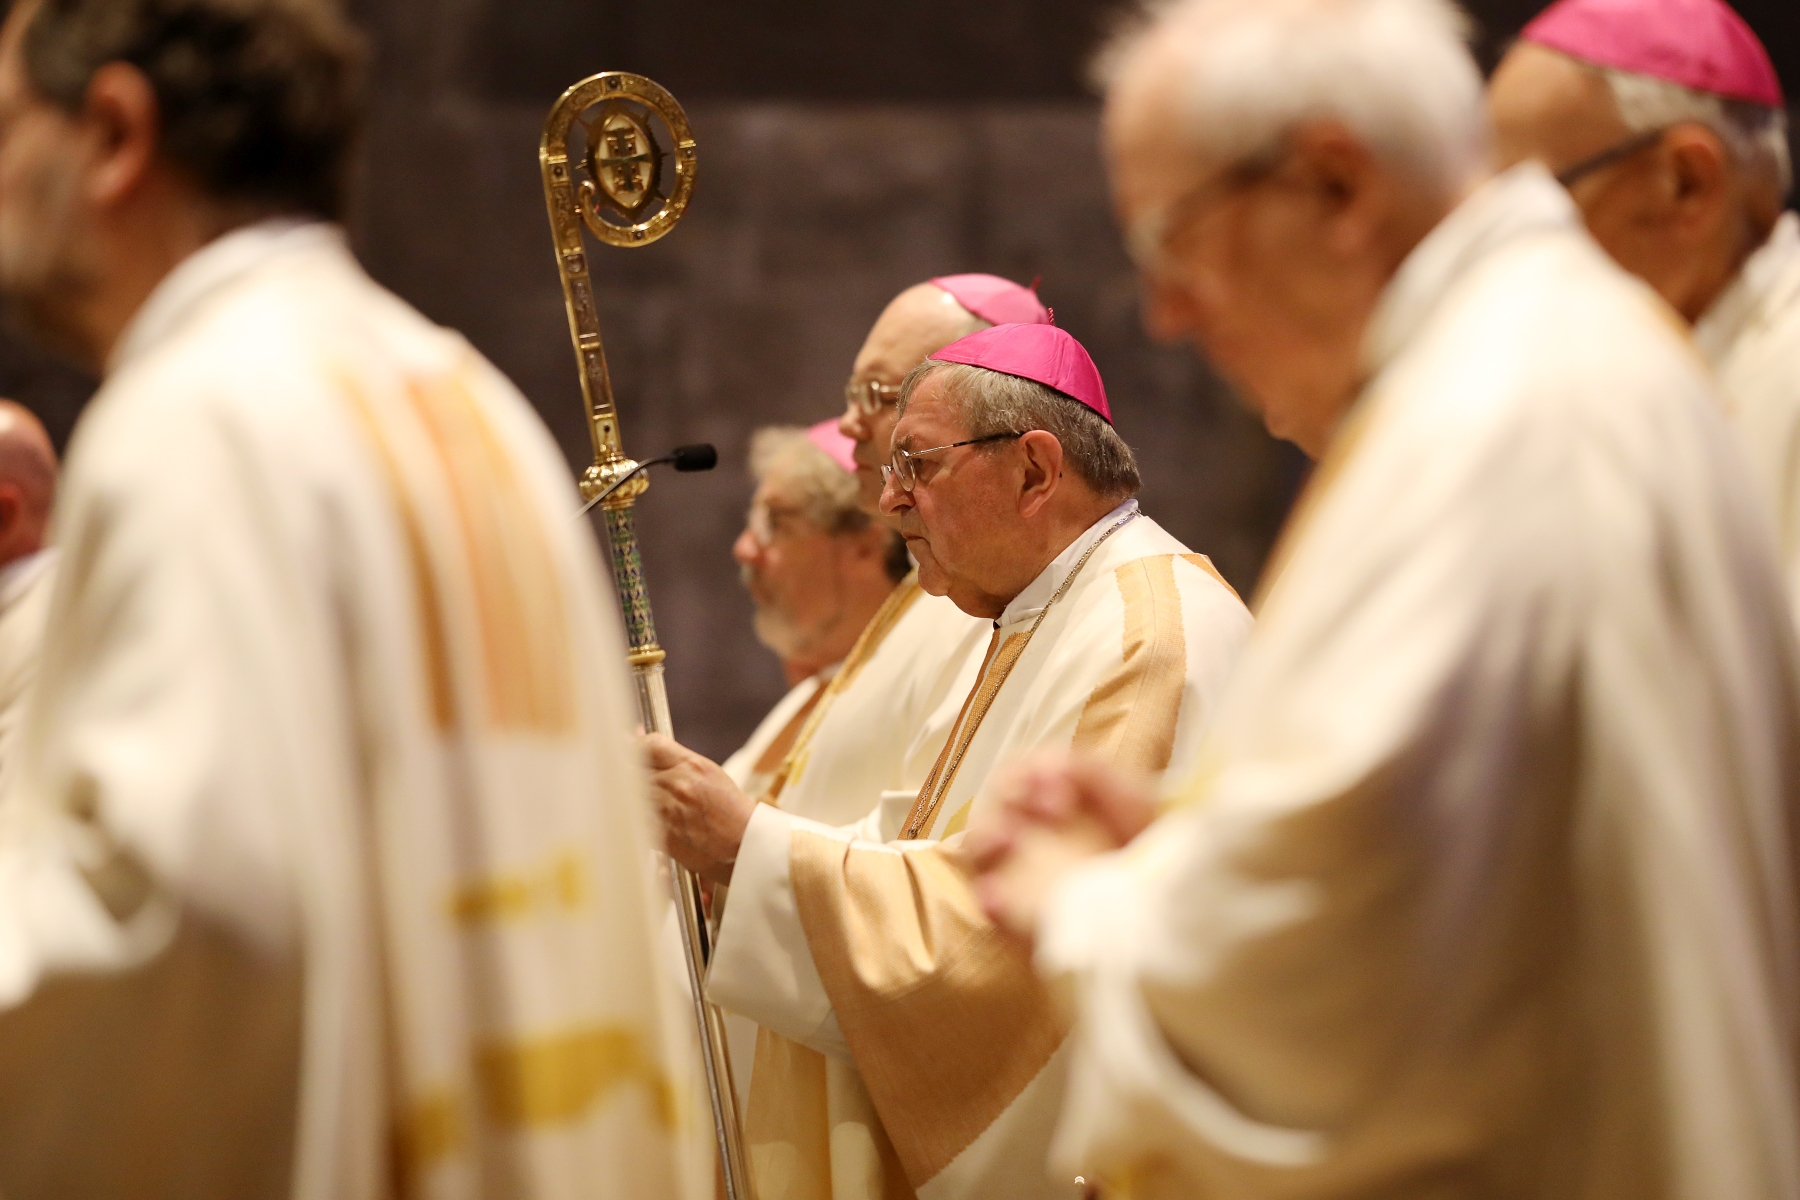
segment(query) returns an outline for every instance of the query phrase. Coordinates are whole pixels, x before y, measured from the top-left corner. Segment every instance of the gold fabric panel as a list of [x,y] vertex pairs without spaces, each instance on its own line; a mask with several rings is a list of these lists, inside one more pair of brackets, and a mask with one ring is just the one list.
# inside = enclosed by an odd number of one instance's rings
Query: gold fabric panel
[[615,1088],[629,1084],[641,1086],[650,1094],[658,1120],[667,1128],[674,1124],[674,1097],[667,1079],[634,1030],[604,1025],[524,1042],[493,1044],[479,1048],[475,1056],[476,1078],[484,1109],[496,1125],[507,1129],[559,1124],[579,1118]]
[[1121,668],[1098,684],[1085,703],[1073,738],[1072,749],[1129,770],[1154,773],[1166,769],[1172,756],[1187,670],[1187,654],[1181,601],[1174,573],[1175,555],[1162,555],[1135,560],[1118,567],[1114,574],[1125,605]]
[[812,740],[836,696],[847,689],[874,655],[893,628],[923,593],[917,584],[916,569],[893,589],[865,628],[837,673],[824,689],[809,718],[797,736],[780,769],[773,777],[762,800],[778,806],[781,792],[804,771]]
[[877,1111],[909,1180],[915,1188],[936,1175],[992,1123],[1042,1070],[1067,1033],[1055,1006],[1024,953],[1002,937],[981,912],[958,854],[940,845],[905,853],[856,847],[802,829],[793,833],[790,867],[799,916],[821,978]]
[[363,426],[379,461],[397,507],[415,589],[415,608],[422,639],[421,654],[427,676],[426,685],[435,729],[447,731],[456,725],[456,707],[442,603],[419,515],[407,489],[393,447],[381,429],[362,391],[347,377],[340,382],[351,409]]
[[516,467],[466,385],[457,378],[418,380],[408,390],[409,401],[437,450],[459,524],[476,603],[487,695],[487,716],[492,728],[555,734],[574,729],[575,688],[563,589],[541,520],[517,475]]
[[957,721],[904,824],[901,837],[910,840],[924,835],[929,829],[932,818],[952,784],[966,752],[999,690],[1029,643],[1030,633],[1015,633],[1002,642],[997,630],[990,645],[978,684],[966,699]]
[[746,1128],[756,1200],[914,1200],[914,1194],[865,1088],[853,1065],[830,1057],[759,1027]]

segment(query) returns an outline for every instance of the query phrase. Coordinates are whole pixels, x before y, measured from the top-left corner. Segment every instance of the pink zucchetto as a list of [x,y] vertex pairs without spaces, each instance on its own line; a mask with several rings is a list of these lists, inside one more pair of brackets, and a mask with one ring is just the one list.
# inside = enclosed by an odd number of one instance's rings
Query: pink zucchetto
[[961,274],[934,278],[928,281],[946,292],[972,314],[995,325],[1015,323],[1048,324],[1052,321],[1051,314],[1038,298],[1034,287],[1028,288],[991,274]]
[[1782,87],[1765,47],[1747,24],[1724,0],[1558,0],[1525,27],[1520,40],[1549,48],[1592,64],[1658,79],[1700,92],[1770,108],[1785,108]]
[[972,334],[930,355],[931,360],[976,366],[1038,382],[1092,409],[1110,424],[1112,419],[1101,376],[1089,354],[1071,334],[1051,324],[1003,324]]
[[837,419],[833,418],[813,425],[807,431],[809,439],[839,466],[847,472],[854,473],[856,466],[853,456],[854,441],[841,433],[838,427]]

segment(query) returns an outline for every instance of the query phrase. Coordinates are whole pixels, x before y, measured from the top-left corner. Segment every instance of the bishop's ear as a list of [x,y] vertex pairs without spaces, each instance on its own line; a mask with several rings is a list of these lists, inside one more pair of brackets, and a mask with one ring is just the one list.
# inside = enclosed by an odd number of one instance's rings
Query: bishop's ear
[[1046,430],[1035,430],[1026,433],[1017,440],[1023,459],[1023,469],[1020,498],[1020,516],[1028,518],[1034,516],[1055,493],[1064,470],[1064,456],[1060,440]]
[[140,69],[124,62],[112,62],[98,69],[89,83],[83,114],[83,126],[96,140],[97,163],[89,181],[90,199],[99,206],[108,207],[126,198],[140,186],[157,159],[161,121],[153,85]]

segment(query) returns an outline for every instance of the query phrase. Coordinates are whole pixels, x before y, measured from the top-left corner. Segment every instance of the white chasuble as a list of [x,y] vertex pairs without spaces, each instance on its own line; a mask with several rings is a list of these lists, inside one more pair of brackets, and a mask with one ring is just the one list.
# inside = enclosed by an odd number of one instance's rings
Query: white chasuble
[[1695,340],[1716,371],[1730,421],[1738,431],[1760,484],[1771,502],[1781,550],[1784,577],[1800,623],[1800,216],[1790,211],[1782,215],[1769,239],[1747,262],[1737,278],[1696,327]]
[[617,622],[564,460],[523,398],[459,336],[433,326],[364,276],[333,227],[272,221],[226,235],[180,264],[136,315],[73,439],[56,524],[62,556],[12,794],[0,825],[0,1186],[6,1197],[357,1200],[696,1196],[708,1181],[684,1157],[696,1116],[678,1002],[653,967],[653,915],[660,912]]
[[[945,741],[954,711],[945,714],[945,701],[981,660],[991,623],[964,614],[945,598],[926,596],[911,574],[893,590],[824,689],[784,758],[757,796],[781,810],[830,825],[853,823],[883,803],[911,802]],[[807,1197],[868,1200],[911,1194],[855,1066],[759,1027],[745,1016],[725,1014],[738,1086],[746,1092],[745,1124],[759,1200]]]
[[1383,296],[1365,343],[1369,381],[1286,531],[1253,635],[1176,808],[1125,850],[1083,867],[1055,890],[1040,932],[1038,964],[1077,999],[1069,1091],[1053,1160],[1143,1198],[1545,1200],[1793,1200],[1800,1192],[1794,1076],[1797,960],[1793,819],[1800,792],[1800,683],[1768,524],[1700,361],[1659,299],[1617,270],[1581,229],[1568,197],[1538,166],[1520,167],[1479,189],[1412,252]]
[[[855,1064],[901,1178],[885,1194],[912,1190],[922,1198],[1068,1197],[1071,1184],[1052,1180],[1043,1162],[1060,1096],[1062,1026],[1030,967],[981,916],[960,862],[960,838],[994,769],[1029,749],[1072,746],[1146,773],[1192,767],[1192,748],[1250,626],[1249,614],[1203,556],[1192,554],[1128,502],[1089,529],[1017,597],[992,627],[985,657],[943,708],[950,732],[922,785],[907,803],[885,803],[856,825],[836,827],[765,807],[753,816],[737,861],[709,986],[715,1000],[762,1023],[767,1031]],[[763,1178],[782,1186],[758,1200],[829,1195],[789,1164],[804,1162],[821,1113],[765,1113]]]

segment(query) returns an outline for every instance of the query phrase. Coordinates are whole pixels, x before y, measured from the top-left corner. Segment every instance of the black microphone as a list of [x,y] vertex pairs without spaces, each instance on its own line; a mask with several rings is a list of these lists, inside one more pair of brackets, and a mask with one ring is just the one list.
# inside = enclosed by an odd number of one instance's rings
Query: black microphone
[[716,467],[718,460],[718,453],[713,445],[703,443],[677,447],[665,459],[673,463],[675,470],[679,472],[697,472],[708,471]]
[[716,449],[712,444],[701,443],[678,447],[669,453],[637,464],[634,469],[618,479],[582,507],[578,515],[585,515],[626,483],[652,466],[671,463],[678,472],[699,472],[708,471],[716,467],[719,458]]

